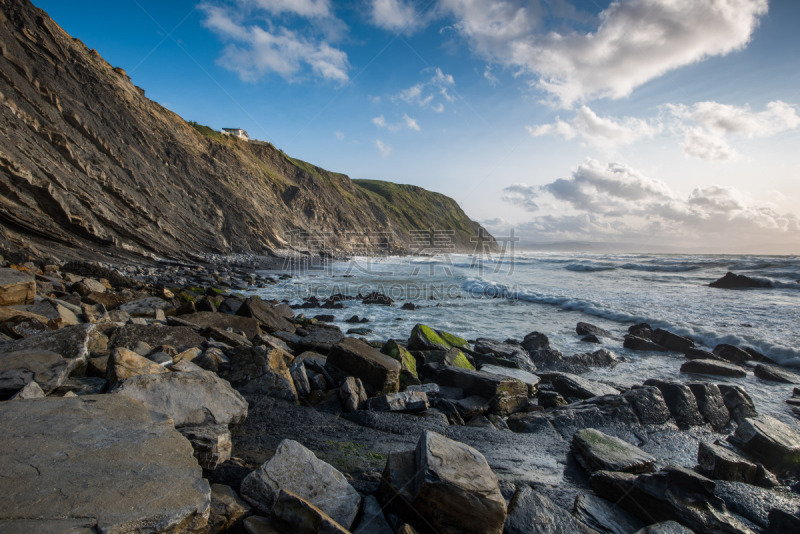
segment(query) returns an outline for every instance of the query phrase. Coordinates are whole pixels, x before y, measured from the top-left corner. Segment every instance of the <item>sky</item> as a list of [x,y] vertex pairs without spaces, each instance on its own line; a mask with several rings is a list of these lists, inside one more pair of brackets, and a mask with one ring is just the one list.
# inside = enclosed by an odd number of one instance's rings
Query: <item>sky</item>
[[344,2],[321,0],[33,0],[65,29],[129,74],[148,96],[187,119],[217,128],[237,126],[299,158],[351,177],[413,184],[454,197],[470,217],[482,223],[501,241],[514,236],[518,247],[545,250],[556,248],[640,252],[800,254],[800,31],[800,2],[793,0],[355,0]]

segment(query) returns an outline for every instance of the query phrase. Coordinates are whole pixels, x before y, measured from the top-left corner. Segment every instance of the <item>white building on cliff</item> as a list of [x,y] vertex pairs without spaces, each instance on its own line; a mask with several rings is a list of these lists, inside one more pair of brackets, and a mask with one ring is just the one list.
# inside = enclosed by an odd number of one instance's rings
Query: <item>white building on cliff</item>
[[221,133],[224,135],[234,136],[245,141],[249,141],[250,139],[248,134],[245,130],[238,128],[222,128]]

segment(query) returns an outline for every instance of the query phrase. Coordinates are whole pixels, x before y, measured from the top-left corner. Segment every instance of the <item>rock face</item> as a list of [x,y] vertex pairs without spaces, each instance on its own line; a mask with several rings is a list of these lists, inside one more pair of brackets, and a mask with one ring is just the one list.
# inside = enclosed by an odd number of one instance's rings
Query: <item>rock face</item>
[[[30,246],[65,257],[153,255],[191,259],[191,253],[263,252],[272,249],[323,243],[331,249],[407,252],[416,246],[413,232],[434,228],[452,231],[451,242],[458,250],[474,250],[470,237],[479,236],[480,226],[469,220],[453,199],[416,187],[373,181],[356,181],[286,156],[270,144],[250,143],[223,137],[209,128],[191,124],[145,97],[121,69],[114,69],[95,52],[68,35],[44,13],[25,1],[4,3],[0,39],[4,44],[0,70],[8,75],[0,83],[5,102],[0,111],[0,130],[15,134],[0,141],[2,155],[0,189],[4,207],[2,241],[15,249],[27,250]],[[385,239],[353,243],[354,232],[385,235]],[[161,210],[152,203],[153,197],[170,210]]]
[[354,338],[346,338],[341,342],[335,345],[328,356],[327,365],[360,379],[369,393],[373,395],[380,395],[399,391],[399,383],[401,364],[391,357],[381,353],[364,342]]
[[499,488],[497,478],[489,467],[483,455],[471,447],[426,430],[419,441],[415,454],[417,473],[413,493],[414,507],[436,530],[445,534],[468,533],[501,534],[506,516],[506,505]]
[[9,306],[30,304],[33,303],[36,292],[36,283],[33,277],[25,273],[9,268],[0,268],[0,306]]
[[586,471],[590,473],[600,470],[625,472],[635,474],[653,472],[655,459],[638,448],[616,437],[607,435],[595,429],[587,428],[574,433],[572,446],[577,458]]
[[241,395],[232,388],[228,382],[207,371],[177,372],[163,374],[134,376],[119,383],[110,393],[120,395],[137,400],[152,410],[169,415],[173,420],[176,427],[213,424],[218,425],[238,424],[247,416],[248,404]]
[[245,393],[251,393],[267,395],[276,398],[281,398],[293,402],[297,402],[298,396],[287,362],[292,357],[281,349],[260,345],[253,347],[241,347],[230,353],[230,371],[224,376],[235,386]]
[[304,499],[321,510],[342,526],[349,529],[357,515],[361,499],[358,493],[347,481],[341,473],[328,464],[320,460],[310,451],[297,442],[288,439],[281,442],[271,460],[249,474],[242,483],[240,492],[242,497],[262,513],[269,513],[278,498],[281,490],[289,491]]
[[760,288],[766,288],[771,287],[770,283],[766,281],[757,280],[749,277],[728,272],[721,278],[709,284],[710,287],[718,288],[733,289]]
[[0,530],[16,532],[71,532],[77,526],[104,532],[191,532],[204,526],[209,513],[210,490],[194,457],[189,442],[175,430],[168,418],[155,414],[140,403],[121,396],[99,395],[70,398],[53,398],[0,403],[0,427],[3,437],[0,462],[4,467],[4,483],[0,485],[0,496],[5,504],[0,509]]
[[66,380],[70,369],[68,361],[63,358],[58,354],[50,351],[43,351],[27,350],[0,354],[0,400],[6,400],[32,382],[37,383],[46,394],[58,387]]

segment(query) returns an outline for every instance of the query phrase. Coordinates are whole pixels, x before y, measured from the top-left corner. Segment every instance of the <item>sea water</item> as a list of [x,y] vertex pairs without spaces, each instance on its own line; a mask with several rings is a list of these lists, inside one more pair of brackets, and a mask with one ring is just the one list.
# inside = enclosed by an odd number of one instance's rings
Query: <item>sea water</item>
[[[752,347],[782,365],[800,367],[800,257],[792,256],[653,255],[649,254],[565,254],[516,251],[478,256],[451,254],[422,257],[355,257],[347,261],[294,265],[294,277],[259,291],[260,296],[300,304],[311,295],[323,299],[335,294],[354,296],[377,291],[393,298],[393,306],[366,305],[357,300],[342,301],[345,309],[300,309],[305,315],[330,314],[344,331],[357,326],[373,330],[364,337],[371,340],[407,339],[415,323],[423,323],[468,338],[519,339],[536,330],[549,336],[551,346],[567,355],[597,350],[599,346],[582,342],[575,329],[578,322],[589,322],[614,334],[603,346],[628,359],[614,368],[593,370],[592,377],[625,386],[642,383],[646,378],[697,379],[676,374],[684,358],[680,354],[642,353],[622,349],[622,339],[629,326],[642,322],[692,338],[700,348],[711,349],[721,343]],[[729,271],[772,283],[770,288],[735,290],[713,288],[708,285]],[[770,405],[769,412],[789,413],[784,404],[786,386],[758,383],[757,402]],[[370,322],[356,325],[344,321],[356,314]],[[401,310],[407,301],[415,304],[416,310]]]

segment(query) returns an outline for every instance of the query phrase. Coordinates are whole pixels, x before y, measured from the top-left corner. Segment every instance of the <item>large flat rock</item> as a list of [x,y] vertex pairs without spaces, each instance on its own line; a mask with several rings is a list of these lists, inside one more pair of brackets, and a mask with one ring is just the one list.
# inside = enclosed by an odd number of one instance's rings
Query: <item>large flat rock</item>
[[654,468],[655,458],[645,453],[641,449],[618,438],[604,433],[592,428],[584,428],[574,434],[572,446],[578,460],[587,472],[591,473],[598,470],[626,472],[634,474],[652,472]]
[[0,486],[0,532],[81,532],[74,527],[95,528],[100,532],[190,532],[205,525],[210,505],[210,489],[195,458],[190,443],[175,429],[169,419],[151,411],[142,404],[122,396],[94,395],[70,398],[51,398],[0,403],[0,432],[3,436],[3,446],[0,450],[0,463],[3,467],[3,482]]

